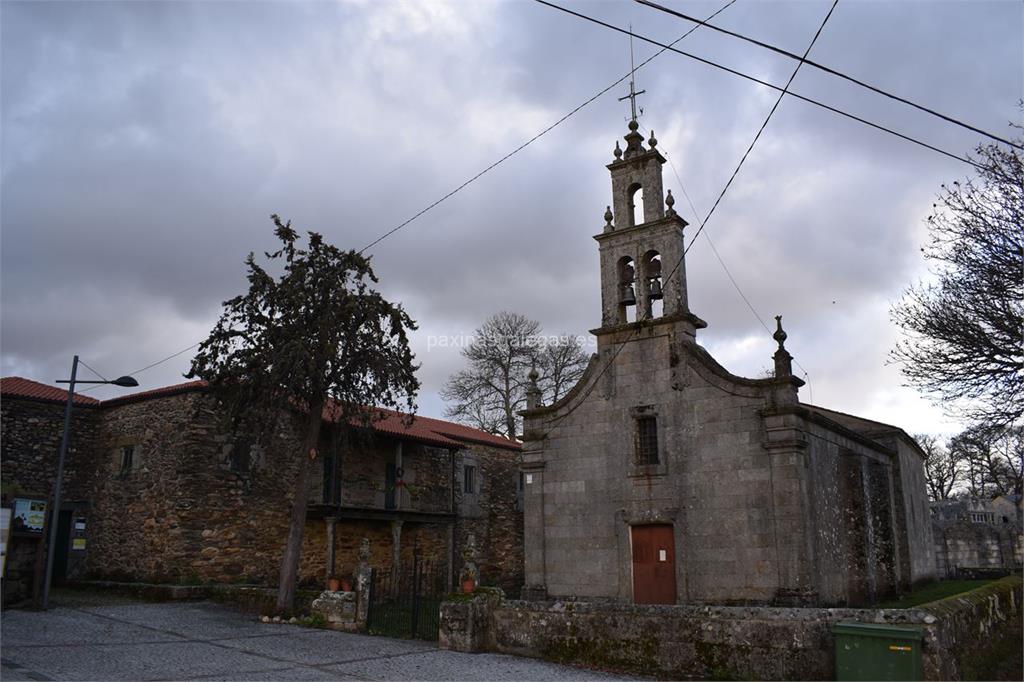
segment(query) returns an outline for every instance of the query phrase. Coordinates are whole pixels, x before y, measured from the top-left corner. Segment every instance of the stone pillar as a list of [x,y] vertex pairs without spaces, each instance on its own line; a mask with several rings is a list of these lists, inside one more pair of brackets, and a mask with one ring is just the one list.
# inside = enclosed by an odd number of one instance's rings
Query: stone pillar
[[475,535],[473,533],[469,533],[462,553],[463,565],[459,575],[459,582],[460,588],[463,583],[472,580],[474,587],[478,585],[480,579],[478,563],[478,554]]
[[543,600],[547,598],[546,587],[545,547],[543,477],[545,464],[540,460],[541,452],[524,451],[523,456],[524,490],[524,564],[525,582],[522,592],[523,599],[532,600]]
[[400,568],[401,537],[403,522],[402,520],[395,520],[391,522],[392,538],[392,562],[393,570],[398,571]]
[[326,578],[330,578],[335,573],[335,532],[337,519],[334,517],[325,517],[326,533],[326,557],[325,561],[326,573]]
[[370,559],[370,544],[368,539],[363,537],[358,552],[358,560],[355,578],[355,588],[357,596],[357,606],[356,621],[362,629],[365,624],[369,606],[371,570]]

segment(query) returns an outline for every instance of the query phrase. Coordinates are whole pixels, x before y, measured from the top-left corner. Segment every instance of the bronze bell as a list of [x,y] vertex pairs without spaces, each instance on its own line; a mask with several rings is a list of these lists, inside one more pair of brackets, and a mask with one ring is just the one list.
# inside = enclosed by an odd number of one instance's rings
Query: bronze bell
[[620,303],[627,306],[634,305],[636,304],[636,300],[633,287],[631,284],[624,284],[622,298]]
[[663,298],[661,282],[660,278],[652,278],[650,281],[650,285],[648,297],[651,300],[659,300]]

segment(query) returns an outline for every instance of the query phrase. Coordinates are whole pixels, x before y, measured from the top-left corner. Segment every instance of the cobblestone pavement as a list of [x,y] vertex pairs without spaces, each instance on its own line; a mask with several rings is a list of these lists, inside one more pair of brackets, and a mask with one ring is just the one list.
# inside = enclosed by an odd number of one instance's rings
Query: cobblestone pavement
[[45,680],[510,680],[617,680],[608,674],[517,657],[489,654],[463,654],[437,649],[434,643],[341,633],[284,624],[261,624],[254,616],[208,602],[155,604],[105,596],[61,595],[57,607],[45,612],[9,610],[2,613],[1,676],[4,681]]

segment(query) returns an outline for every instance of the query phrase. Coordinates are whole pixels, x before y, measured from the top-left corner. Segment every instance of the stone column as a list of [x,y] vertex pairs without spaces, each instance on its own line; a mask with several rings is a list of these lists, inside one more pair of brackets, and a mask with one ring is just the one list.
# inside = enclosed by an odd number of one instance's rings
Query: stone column
[[330,578],[335,573],[335,532],[337,519],[334,517],[325,517],[326,533],[326,558],[325,562],[326,572],[326,578]]
[[403,522],[402,520],[395,520],[391,522],[392,538],[392,560],[393,570],[398,571],[400,567],[401,534],[402,530]]
[[356,621],[357,625],[361,630],[365,626],[369,603],[369,594],[371,573],[370,556],[370,544],[368,538],[363,537],[358,552],[358,561],[355,578],[355,588],[357,595],[357,604]]

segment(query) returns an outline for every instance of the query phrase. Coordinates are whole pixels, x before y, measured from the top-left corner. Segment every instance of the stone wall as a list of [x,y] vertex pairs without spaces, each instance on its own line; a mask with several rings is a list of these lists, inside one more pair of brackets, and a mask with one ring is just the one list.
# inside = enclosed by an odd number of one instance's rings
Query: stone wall
[[[461,565],[463,552],[469,535],[473,534],[479,554],[480,581],[482,585],[500,587],[509,595],[518,596],[523,584],[523,518],[517,493],[519,477],[519,453],[499,448],[474,444],[468,448],[457,453],[455,470],[456,490],[456,506],[459,511],[455,529],[455,543],[456,571]],[[463,467],[468,463],[477,467],[477,491],[469,501],[463,490]]]
[[[20,398],[5,397],[0,405],[0,467],[2,471],[2,495],[5,506],[20,497],[50,499],[55,479],[57,462],[63,431],[65,404]],[[62,491],[62,510],[75,510],[76,516],[86,518],[90,487],[95,475],[90,462],[99,436],[99,410],[93,406],[76,404],[73,411],[68,451],[66,455]],[[37,537],[12,535],[8,548],[3,586],[3,603],[10,605],[31,596],[35,574],[42,571],[41,534]],[[68,575],[76,575],[81,569],[82,551],[69,549]]]
[[[1019,576],[999,581],[975,591],[913,609],[782,608],[760,607],[644,606],[595,602],[546,602],[504,601],[490,592],[442,604],[440,644],[444,648],[466,651],[496,651],[671,679],[833,679],[835,662],[832,625],[841,621],[918,626],[925,633],[922,646],[925,680],[970,679],[993,654],[1020,655],[1021,581]],[[1008,643],[1016,649],[1005,650]]]
[[1012,523],[1002,524],[976,523],[968,521],[934,522],[933,533],[938,570],[946,577],[957,577],[968,569],[1000,569],[1007,572],[1021,570],[1024,539],[1021,535],[1019,527]]

